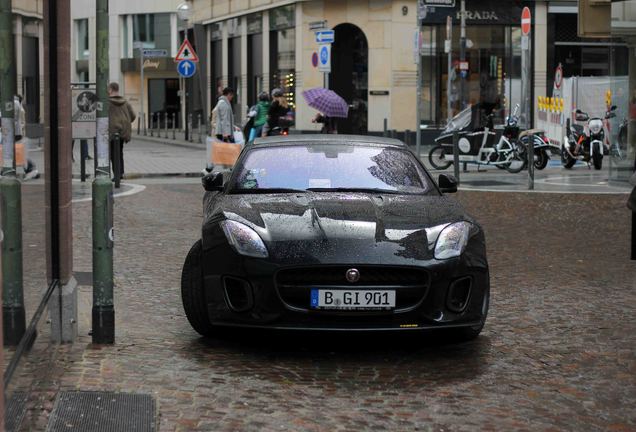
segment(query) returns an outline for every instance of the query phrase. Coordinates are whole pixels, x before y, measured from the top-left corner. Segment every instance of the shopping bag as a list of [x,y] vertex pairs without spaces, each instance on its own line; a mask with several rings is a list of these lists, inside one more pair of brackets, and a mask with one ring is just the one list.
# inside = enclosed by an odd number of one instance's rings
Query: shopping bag
[[208,136],[206,139],[207,161],[209,164],[216,165],[224,165],[233,166],[237,159],[240,153],[242,148],[241,144],[223,142],[213,137]]
[[[25,146],[22,141],[18,141],[15,145],[15,152],[14,159],[15,157],[16,166],[26,166],[26,157]],[[3,158],[3,147],[0,143],[0,165],[2,164]]]
[[245,138],[242,131],[237,131],[236,129],[233,133],[234,141],[236,144],[240,144],[241,145],[245,144]]

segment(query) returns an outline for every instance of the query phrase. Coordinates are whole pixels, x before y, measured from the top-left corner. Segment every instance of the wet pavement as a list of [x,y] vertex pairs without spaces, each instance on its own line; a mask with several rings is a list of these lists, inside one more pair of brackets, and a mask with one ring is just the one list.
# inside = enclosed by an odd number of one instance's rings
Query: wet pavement
[[94,346],[88,333],[90,326],[91,288],[90,201],[74,204],[74,268],[79,277],[80,337],[76,344],[54,347],[48,345],[46,324],[9,390],[29,392],[28,409],[21,431],[44,431],[58,390],[122,391],[149,394],[156,398],[158,431],[209,431],[455,430],[636,431],[636,324],[633,319],[636,300],[636,262],[628,261],[630,216],[624,194],[539,194],[462,191],[456,196],[485,227],[491,273],[492,306],[485,329],[477,341],[454,345],[428,335],[414,334],[361,336],[305,333],[221,332],[218,338],[204,340],[191,329],[182,311],[179,288],[182,261],[200,231],[202,190],[198,180],[139,180],[147,189],[115,200],[116,239],[115,264],[117,344],[110,346]]

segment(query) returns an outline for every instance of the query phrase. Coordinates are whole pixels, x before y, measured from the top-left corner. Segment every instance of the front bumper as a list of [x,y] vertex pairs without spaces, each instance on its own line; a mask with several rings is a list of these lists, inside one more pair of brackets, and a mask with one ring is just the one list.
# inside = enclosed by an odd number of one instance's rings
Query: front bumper
[[[426,275],[421,293],[421,298],[405,307],[390,311],[330,311],[309,309],[310,300],[306,285],[300,288],[304,290],[293,304],[281,294],[280,284],[277,277],[280,271],[295,267],[282,266],[263,260],[241,257],[229,249],[225,254],[215,254],[204,259],[214,271],[204,275],[205,297],[210,323],[220,326],[251,327],[278,329],[349,331],[429,330],[433,329],[475,326],[482,324],[487,312],[489,289],[489,275],[487,265],[471,266],[471,260],[462,257],[441,262],[432,262],[422,266],[399,266],[407,270],[416,269]],[[465,306],[460,310],[449,305],[450,288],[454,281],[469,279],[471,283]],[[318,268],[328,270],[336,265],[316,265],[302,268]],[[373,267],[394,271],[399,267],[378,265]],[[371,264],[346,263],[345,266],[369,267]],[[388,285],[380,289],[396,289],[399,297],[400,287]],[[377,289],[373,287],[350,286],[346,288],[365,289]],[[306,307],[302,308],[302,298],[306,294]]]

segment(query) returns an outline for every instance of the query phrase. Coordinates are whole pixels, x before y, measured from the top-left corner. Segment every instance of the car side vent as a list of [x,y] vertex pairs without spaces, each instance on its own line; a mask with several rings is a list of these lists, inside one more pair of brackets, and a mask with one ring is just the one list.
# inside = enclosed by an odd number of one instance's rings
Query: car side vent
[[463,277],[452,282],[449,288],[448,292],[446,305],[448,309],[454,312],[459,313],[463,312],[467,307],[470,295],[472,284],[472,277]]
[[252,288],[248,281],[233,277],[225,277],[223,280],[225,297],[225,301],[230,309],[235,312],[246,312],[253,308],[254,302]]

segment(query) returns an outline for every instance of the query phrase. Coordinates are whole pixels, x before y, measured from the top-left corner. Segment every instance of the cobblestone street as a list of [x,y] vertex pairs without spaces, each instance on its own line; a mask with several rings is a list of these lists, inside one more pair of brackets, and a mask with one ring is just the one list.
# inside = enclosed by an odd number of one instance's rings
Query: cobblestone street
[[[58,390],[101,390],[148,393],[156,397],[159,431],[303,431],[420,430],[424,431],[525,430],[540,431],[636,430],[636,324],[633,318],[636,301],[636,263],[628,261],[630,215],[625,205],[627,195],[588,195],[461,192],[456,197],[485,226],[491,274],[492,296],[490,314],[481,337],[470,343],[452,344],[420,334],[384,335],[228,332],[213,340],[201,339],[189,325],[182,310],[179,287],[182,261],[200,231],[202,189],[197,180],[145,180],[143,192],[115,200],[116,345],[92,346],[90,335],[91,286],[80,285],[80,337],[76,344],[53,348],[48,345],[48,330],[44,327],[9,391],[29,391],[28,411],[20,430],[28,431],[44,430]],[[77,274],[91,272],[91,202],[74,203],[74,267]]]

